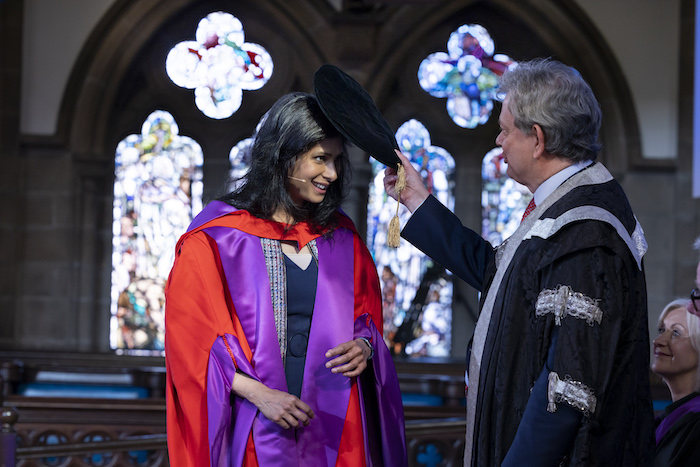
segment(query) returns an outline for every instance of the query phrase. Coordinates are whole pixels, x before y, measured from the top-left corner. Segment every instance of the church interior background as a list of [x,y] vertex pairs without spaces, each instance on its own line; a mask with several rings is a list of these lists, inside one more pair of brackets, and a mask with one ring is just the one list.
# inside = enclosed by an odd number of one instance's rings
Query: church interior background
[[[95,397],[139,398],[155,412],[159,411],[163,340],[163,287],[172,263],[175,243],[194,215],[247,169],[247,146],[261,116],[279,96],[292,91],[312,92],[312,75],[324,62],[339,66],[367,89],[433,193],[468,225],[496,245],[508,236],[528,201],[528,191],[508,180],[495,141],[500,100],[495,78],[516,61],[549,56],[576,67],[593,88],[603,108],[601,160],[620,181],[645,232],[649,247],[645,260],[651,333],[664,304],[692,290],[698,257],[691,245],[700,232],[700,205],[693,196],[693,80],[696,2],[692,0],[337,0],[0,0],[0,36],[5,45],[0,52],[0,240],[0,369],[5,407],[19,399],[18,433],[25,414],[24,444],[77,442],[74,429],[42,433],[43,418],[23,407],[21,397]],[[407,401],[445,407],[463,378],[464,357],[478,312],[478,293],[404,242],[397,250],[384,248],[385,227],[397,206],[382,193],[382,165],[352,146],[353,185],[343,207],[366,239],[382,280],[386,342],[395,355]],[[101,365],[109,375],[130,374],[129,384],[88,381],[83,377],[62,386],[67,374],[84,374]],[[39,381],[47,368],[63,375],[61,381]],[[95,440],[115,439],[127,431],[104,431]],[[416,440],[415,455],[434,452]],[[145,433],[159,433],[157,415]],[[107,465],[104,457],[84,465]]]

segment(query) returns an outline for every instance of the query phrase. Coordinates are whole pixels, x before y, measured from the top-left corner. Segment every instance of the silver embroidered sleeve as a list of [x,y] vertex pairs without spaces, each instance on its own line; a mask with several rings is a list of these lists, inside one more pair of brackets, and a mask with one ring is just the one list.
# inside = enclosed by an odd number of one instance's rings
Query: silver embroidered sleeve
[[551,414],[557,411],[557,403],[566,403],[582,412],[586,417],[595,412],[597,400],[592,389],[580,382],[572,380],[570,376],[566,376],[564,380],[561,380],[556,372],[550,372],[548,379],[548,404],[547,409]]
[[560,286],[555,289],[545,289],[540,292],[537,300],[535,310],[537,316],[544,316],[551,313],[554,316],[556,325],[561,325],[561,320],[566,316],[584,320],[591,326],[595,323],[601,324],[602,318],[602,311],[598,305],[598,300],[589,297],[579,292],[574,292],[572,288],[568,286]]

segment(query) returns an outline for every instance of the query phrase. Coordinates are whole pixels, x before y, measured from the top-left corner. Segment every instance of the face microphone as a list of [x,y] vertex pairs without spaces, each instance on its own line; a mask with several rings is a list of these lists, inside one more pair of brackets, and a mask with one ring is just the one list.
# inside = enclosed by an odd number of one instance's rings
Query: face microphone
[[306,182],[306,180],[290,176],[288,178],[301,182]]

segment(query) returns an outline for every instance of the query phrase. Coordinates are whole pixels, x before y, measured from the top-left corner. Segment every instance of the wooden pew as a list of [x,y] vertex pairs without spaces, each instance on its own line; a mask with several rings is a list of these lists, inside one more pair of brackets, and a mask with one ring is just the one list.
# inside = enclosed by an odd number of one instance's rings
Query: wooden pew
[[[102,466],[133,465],[135,460],[141,465],[168,466],[165,436],[164,361],[162,357],[39,353],[9,353],[0,351],[0,378],[2,417],[2,446],[19,444],[15,458],[8,457],[9,447],[0,452],[0,459],[7,465],[22,467],[45,465],[41,460],[48,458],[51,465]],[[438,464],[448,466],[462,465],[465,430],[464,366],[462,361],[425,360],[399,360],[395,362],[404,401],[407,443],[410,465]],[[103,388],[106,382],[111,383],[118,396],[118,389],[138,389],[143,397],[126,399],[98,397],[44,397],[27,394],[29,389],[48,383],[69,385],[76,382],[87,388]],[[659,378],[650,374],[654,399],[661,400],[668,398],[668,390]]]

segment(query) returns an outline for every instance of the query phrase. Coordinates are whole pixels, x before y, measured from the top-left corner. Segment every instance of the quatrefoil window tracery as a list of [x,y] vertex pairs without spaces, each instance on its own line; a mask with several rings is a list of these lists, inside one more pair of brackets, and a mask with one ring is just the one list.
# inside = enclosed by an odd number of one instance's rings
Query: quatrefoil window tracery
[[433,96],[447,99],[447,111],[454,122],[461,127],[472,129],[487,122],[493,108],[493,100],[502,100],[498,93],[498,77],[515,64],[506,54],[495,54],[495,43],[484,26],[473,24],[464,24],[450,35],[447,45],[448,52],[435,52],[422,61],[418,71],[419,83],[424,90]]

